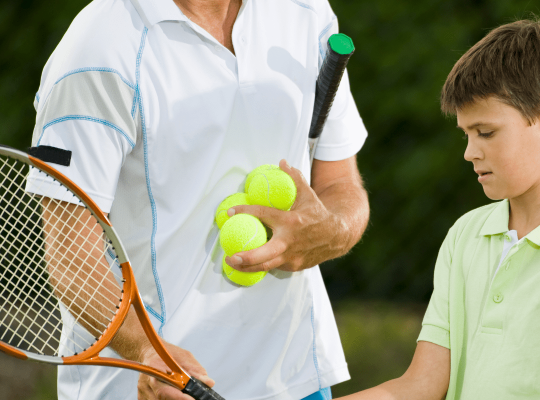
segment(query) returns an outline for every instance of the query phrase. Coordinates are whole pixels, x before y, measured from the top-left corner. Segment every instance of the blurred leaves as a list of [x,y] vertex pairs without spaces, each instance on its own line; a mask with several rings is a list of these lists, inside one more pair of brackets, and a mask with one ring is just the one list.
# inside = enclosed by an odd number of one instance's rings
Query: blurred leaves
[[[469,165],[463,160],[464,142],[453,118],[445,118],[440,114],[438,101],[440,89],[456,60],[491,28],[518,19],[529,17],[531,12],[540,13],[539,7],[528,0],[420,0],[416,1],[386,0],[371,1],[329,0],[340,22],[340,30],[354,39],[356,51],[348,66],[352,90],[369,133],[368,140],[358,156],[358,162],[369,192],[372,211],[371,223],[361,243],[348,256],[323,264],[322,269],[331,297],[337,299],[350,297],[402,299],[427,301],[432,289],[432,273],[438,249],[448,229],[465,212],[488,202]],[[4,1],[0,2],[0,143],[22,148],[28,147],[35,119],[32,105],[43,67],[76,14],[87,4],[87,0],[53,0],[46,2],[36,0]]]
[[377,385],[388,380],[396,378],[403,375],[410,363],[416,347],[416,343],[421,327],[422,316],[425,311],[425,306],[410,304],[393,304],[385,302],[362,302],[349,300],[339,303],[335,308],[335,313],[350,374],[352,379],[332,387],[332,393],[335,398]]
[[462,158],[467,143],[461,140],[462,134],[456,127],[455,118],[445,118],[439,110],[439,94],[445,80],[453,65],[465,51],[494,27],[519,19],[530,17],[532,12],[538,13],[539,8],[529,1],[502,1],[426,0],[407,2],[397,0],[363,1],[329,0],[340,22],[340,31],[352,37],[356,48],[348,68],[354,97],[369,133],[368,140],[358,156],[358,164],[370,195],[371,213],[370,225],[360,244],[348,256],[325,263],[321,267],[331,298],[335,300],[350,297],[427,301],[432,291],[432,276],[438,249],[451,225],[464,213],[489,202],[477,181],[471,165]]

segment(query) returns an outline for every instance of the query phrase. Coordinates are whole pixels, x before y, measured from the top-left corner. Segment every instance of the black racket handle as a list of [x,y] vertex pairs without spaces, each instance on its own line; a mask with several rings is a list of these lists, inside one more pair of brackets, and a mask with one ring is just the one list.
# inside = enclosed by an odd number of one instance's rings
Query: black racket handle
[[325,58],[317,79],[316,86],[315,103],[309,133],[311,159],[313,158],[314,148],[319,137],[320,137],[339,86],[340,82],[349,60],[354,51],[354,46],[351,39],[347,36],[343,34],[333,34],[329,39]]
[[226,400],[207,385],[193,377],[191,377],[189,381],[185,387],[182,392],[192,397],[196,400]]

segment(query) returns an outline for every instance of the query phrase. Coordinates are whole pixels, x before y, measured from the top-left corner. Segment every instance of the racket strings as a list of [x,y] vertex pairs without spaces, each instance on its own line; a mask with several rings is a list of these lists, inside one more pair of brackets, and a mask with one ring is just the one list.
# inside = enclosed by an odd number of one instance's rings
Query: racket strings
[[[110,265],[118,266],[114,249],[96,219],[82,206],[51,198],[64,199],[67,189],[56,183],[56,193],[50,193],[53,185],[49,182],[41,187],[35,187],[42,179],[32,179],[27,192],[28,165],[1,155],[0,163],[0,340],[21,349],[43,355],[57,356],[61,350],[71,356],[91,346],[107,328],[116,314],[121,296],[119,271],[112,271]],[[69,315],[62,315],[59,304],[62,304]],[[112,262],[106,261],[106,253]]]
[[[30,252],[32,252],[32,247],[28,245],[28,241],[23,241],[18,238],[22,236],[22,232],[17,232],[16,236],[12,232],[8,232],[8,234],[13,240],[10,247],[14,247],[15,244],[18,243],[23,246],[28,250],[23,256],[28,256]],[[51,255],[51,258],[55,258],[56,253],[60,250],[64,251],[66,253],[71,257],[76,256],[71,248],[69,248],[62,244],[59,244],[56,248],[57,251]],[[32,213],[37,213],[38,216],[41,212],[41,207],[40,203],[36,201],[37,202],[33,202],[34,206],[33,208],[29,210]],[[38,252],[34,252],[30,261],[32,262],[36,262],[36,257],[40,258],[39,262],[43,262],[43,257]],[[24,205],[23,211],[27,211],[31,203],[29,202]],[[16,254],[13,254],[10,250],[10,248],[6,249],[6,253],[16,257]],[[56,202],[56,207],[54,211],[58,210],[62,203]],[[42,270],[39,277],[44,279],[45,271],[46,270]],[[38,236],[35,236],[35,240],[31,243],[35,245],[38,238]],[[86,292],[84,288],[88,286],[83,285],[80,289],[84,292]],[[70,227],[70,232],[73,231],[73,226]],[[94,257],[94,261],[96,262],[100,261]],[[72,212],[70,216],[75,216]],[[86,293],[90,296],[92,294]],[[113,305],[112,301],[110,305]],[[103,327],[106,328],[105,324]],[[19,186],[20,190],[22,188]]]
[[[51,297],[43,295],[41,290],[37,290],[40,286],[40,279],[46,279],[44,269],[42,269],[36,279],[26,271],[20,270],[21,277],[26,278],[26,288],[30,291],[36,292],[37,294],[28,306],[27,312],[21,317],[12,317],[17,321],[22,324],[30,311],[33,310],[37,312],[36,317],[28,325],[35,326],[40,331],[36,333],[35,339],[37,339],[42,329],[46,328],[37,321],[37,316],[46,312],[47,307],[54,310],[57,306],[57,303],[52,301]],[[60,315],[51,314],[48,322],[58,334],[59,337],[62,327],[62,320]],[[16,304],[13,302],[4,320],[0,321],[0,326],[4,325],[5,319],[9,315],[20,315],[20,311],[16,313],[12,312]],[[86,342],[87,347],[92,344],[82,336],[77,334],[78,338]],[[10,298],[2,295],[0,296],[6,303],[10,303]],[[4,278],[9,270],[7,268],[0,277],[0,281]],[[16,297],[15,293],[7,288],[6,293]],[[20,348],[21,342],[16,343],[10,343]],[[25,338],[15,332],[15,336],[19,337],[21,340]],[[31,342],[28,347],[32,348],[35,342]],[[6,341],[4,337],[0,337],[0,340]],[[41,354],[44,350],[41,348],[39,352]],[[74,344],[80,347],[75,341]],[[79,350],[83,350],[82,346]]]

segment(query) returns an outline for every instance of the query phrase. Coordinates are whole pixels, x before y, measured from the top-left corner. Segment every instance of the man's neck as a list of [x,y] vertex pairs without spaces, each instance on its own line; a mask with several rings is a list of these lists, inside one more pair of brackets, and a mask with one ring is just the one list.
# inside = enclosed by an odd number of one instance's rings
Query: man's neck
[[175,3],[188,18],[212,35],[218,41],[234,53],[232,42],[232,29],[243,0],[174,0]]
[[236,0],[174,0],[175,4],[187,15],[205,19],[210,18],[220,18],[224,20],[229,12],[230,7],[239,1]]

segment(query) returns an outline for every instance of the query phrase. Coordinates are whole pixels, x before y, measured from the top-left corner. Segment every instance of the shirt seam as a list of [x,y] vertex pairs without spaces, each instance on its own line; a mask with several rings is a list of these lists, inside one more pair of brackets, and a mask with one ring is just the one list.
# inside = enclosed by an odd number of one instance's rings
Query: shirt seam
[[[143,147],[145,171],[146,184],[151,207],[152,217],[152,230],[150,243],[152,271],[153,273],[160,304],[161,314],[157,313],[154,309],[154,313],[161,316],[160,320],[161,324],[158,330],[159,335],[163,337],[163,328],[166,322],[166,311],[163,291],[160,282],[159,276],[157,272],[157,259],[155,243],[155,239],[157,231],[157,210],[151,187],[148,157],[148,150],[146,124],[143,102],[140,87],[140,68],[142,56],[144,50],[148,29],[149,28],[145,27],[142,34],[140,46],[136,61],[136,96],[138,105],[138,109],[141,120],[143,143]],[[146,306],[147,310],[152,307]]]
[[[137,87],[126,78],[117,70],[112,68],[104,67],[84,67],[82,68],[75,69],[67,72],[58,79],[55,82],[50,90],[46,96],[46,100],[47,100],[57,84],[65,78],[74,74],[85,72],[108,72],[117,74],[125,84],[133,90]],[[39,103],[39,91],[36,95]]]
[[102,124],[109,127],[113,129],[122,135],[126,140],[132,149],[134,148],[135,144],[125,132],[120,128],[114,124],[106,120],[85,115],[69,115],[57,118],[50,121],[44,125],[40,136],[37,142],[36,146],[39,146],[44,135],[46,129],[51,126],[59,123],[71,120],[81,120],[93,122]]
[[325,57],[325,52],[324,54],[321,42],[322,37],[325,35],[332,26],[336,20],[338,18],[334,15],[333,15],[330,23],[326,25],[320,33],[318,38],[318,42],[319,50],[322,61],[324,61]]
[[312,298],[311,318],[311,322],[313,333],[313,358],[314,364],[316,371],[317,378],[319,390],[321,390],[321,380],[320,373],[317,356],[316,353],[316,333],[314,319],[314,299]]

